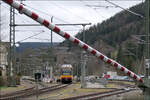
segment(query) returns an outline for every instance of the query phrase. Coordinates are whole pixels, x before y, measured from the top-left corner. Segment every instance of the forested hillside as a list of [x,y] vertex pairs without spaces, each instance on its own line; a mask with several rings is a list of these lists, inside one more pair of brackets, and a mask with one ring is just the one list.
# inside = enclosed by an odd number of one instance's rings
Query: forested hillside
[[[145,28],[145,23],[144,18],[134,15],[126,11],[122,11],[109,19],[104,21],[103,22],[93,26],[88,29],[86,29],[85,34],[86,43],[98,49],[99,49],[99,44],[102,45],[100,41],[104,41],[102,42],[106,44],[101,48],[105,48],[105,46],[109,46],[113,48],[113,50],[110,50],[108,54],[107,50],[106,49],[106,55],[116,60],[131,70],[138,72],[138,69],[139,71],[141,66],[140,66],[143,56],[143,45],[140,40],[145,38],[138,35],[144,35],[145,31],[144,26]],[[144,5],[145,4],[139,4],[129,9],[132,11],[140,14],[144,16],[145,16]],[[75,46],[73,44],[67,41],[65,41],[61,44],[69,46],[71,51],[71,49]],[[82,31],[78,33],[76,37],[77,37],[82,40],[83,36],[83,32]],[[105,52],[105,51],[102,50],[102,52]]]
[[[140,17],[134,15],[126,11],[123,11],[119,13],[107,20],[102,22],[103,23],[98,23],[97,25],[93,26],[86,30],[86,39],[87,43],[92,44],[94,44],[97,40],[101,39],[107,43],[112,46],[116,46],[121,44],[124,41],[128,39],[131,35],[138,34],[143,34],[144,32],[144,19],[143,19]],[[130,10],[140,14],[144,16],[144,5],[141,4],[131,8]],[[77,35],[77,37],[79,37],[81,39],[83,35],[82,36],[82,32]]]

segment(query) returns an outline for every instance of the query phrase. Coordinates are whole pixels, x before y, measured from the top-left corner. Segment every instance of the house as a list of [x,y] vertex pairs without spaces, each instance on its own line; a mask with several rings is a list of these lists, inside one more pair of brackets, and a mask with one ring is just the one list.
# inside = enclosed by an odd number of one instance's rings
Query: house
[[112,77],[117,76],[117,72],[107,71],[109,72],[103,73],[103,76],[102,77],[109,79],[114,78]]
[[6,75],[6,70],[8,69],[6,69],[8,65],[7,56],[8,58],[8,49],[9,43],[7,42],[0,42],[0,76],[5,77]]

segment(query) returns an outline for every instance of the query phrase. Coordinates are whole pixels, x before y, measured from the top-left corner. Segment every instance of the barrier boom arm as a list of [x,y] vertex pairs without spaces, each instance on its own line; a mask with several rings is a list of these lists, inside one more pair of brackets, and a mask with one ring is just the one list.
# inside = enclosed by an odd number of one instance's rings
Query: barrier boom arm
[[55,32],[61,36],[69,40],[85,50],[89,52],[100,59],[109,64],[120,70],[135,80],[141,83],[143,83],[143,79],[131,71],[126,68],[120,64],[104,55],[100,52],[89,46],[85,43],[81,41],[73,36],[72,36],[66,32],[64,32],[59,28],[56,26],[52,24],[48,21],[47,20],[42,18],[37,14],[36,13],[29,10],[21,4],[20,4],[13,0],[1,0],[3,1],[16,9],[22,14],[24,14],[31,18],[37,22],[43,25],[49,29]]

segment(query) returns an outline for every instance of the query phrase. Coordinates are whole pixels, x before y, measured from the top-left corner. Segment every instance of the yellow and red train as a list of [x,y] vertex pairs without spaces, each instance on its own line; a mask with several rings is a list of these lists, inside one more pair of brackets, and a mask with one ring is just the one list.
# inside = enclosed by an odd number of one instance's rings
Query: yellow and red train
[[63,83],[72,83],[73,79],[73,68],[71,64],[63,64],[61,67],[60,72],[61,76],[60,74],[60,81]]

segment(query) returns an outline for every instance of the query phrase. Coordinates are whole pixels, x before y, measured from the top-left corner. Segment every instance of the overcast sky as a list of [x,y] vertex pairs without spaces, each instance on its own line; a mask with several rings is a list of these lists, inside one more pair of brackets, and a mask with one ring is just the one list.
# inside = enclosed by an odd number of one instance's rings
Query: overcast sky
[[[51,1],[45,0],[47,1],[36,1],[32,0],[34,1],[24,1],[23,3],[31,10],[37,13],[43,17],[49,20],[51,20],[51,17],[54,16],[53,21],[54,24],[69,24],[88,23],[92,23],[92,25],[99,23],[109,18],[122,10],[118,7],[116,7],[105,1],[87,1],[81,0],[77,1],[54,1],[56,0]],[[20,26],[16,27],[16,42],[24,39],[35,34],[42,33],[39,35],[34,37],[23,41],[24,42],[49,42],[51,37],[50,36],[50,31],[44,27],[43,26],[23,27]],[[5,35],[5,39],[3,40],[8,41],[9,39],[9,6],[5,4],[2,1],[2,7],[1,5],[2,13],[1,11],[2,19],[2,30],[1,34],[3,34]],[[18,14],[17,10],[16,13],[16,24],[36,24],[36,22],[31,20],[31,19],[23,15]],[[142,2],[142,0],[136,1],[123,1],[119,0],[121,1],[111,1],[114,3],[124,8],[128,8],[134,5],[138,4]],[[75,35],[78,31],[82,30],[82,26],[59,26],[61,29],[71,34],[71,35]],[[56,42],[60,42],[64,40],[63,38],[59,36],[55,33],[53,33],[53,41]]]

